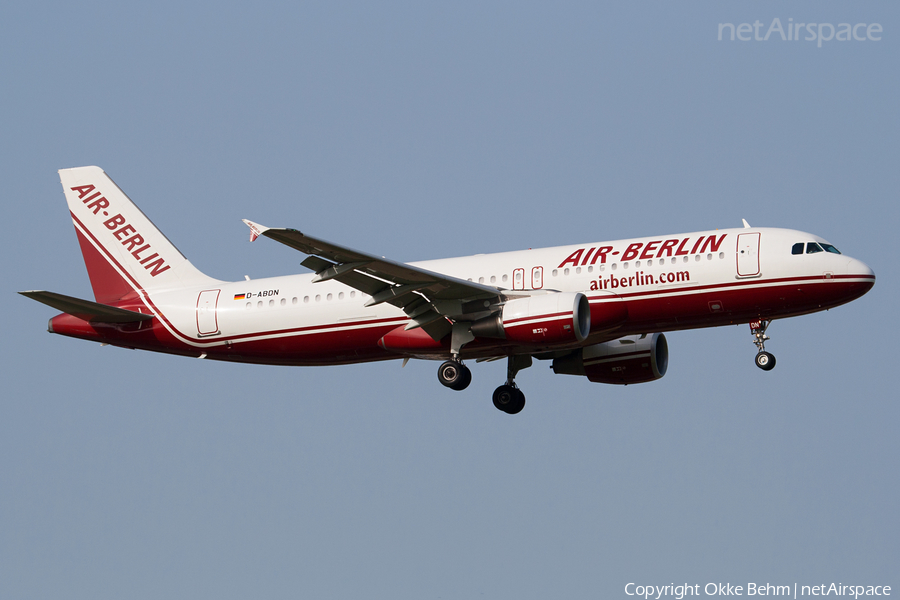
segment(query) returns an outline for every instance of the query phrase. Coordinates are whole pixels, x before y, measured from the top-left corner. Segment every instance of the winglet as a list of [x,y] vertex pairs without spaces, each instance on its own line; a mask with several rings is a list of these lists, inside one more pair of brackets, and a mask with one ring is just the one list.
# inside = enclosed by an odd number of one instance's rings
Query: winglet
[[744,228],[751,228],[751,226],[749,224],[746,220],[747,219],[742,219]]
[[269,228],[253,222],[246,219],[241,220],[251,229],[250,242],[254,241],[262,234],[269,229]]

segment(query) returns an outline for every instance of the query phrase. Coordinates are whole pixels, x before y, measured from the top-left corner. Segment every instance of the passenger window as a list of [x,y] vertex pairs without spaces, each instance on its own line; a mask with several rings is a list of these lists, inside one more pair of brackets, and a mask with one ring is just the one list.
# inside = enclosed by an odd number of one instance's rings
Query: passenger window
[[792,255],[800,255],[804,253],[804,243],[795,243],[792,247],[791,251]]
[[811,243],[807,243],[807,251],[806,249],[807,254],[812,254],[816,253],[821,252],[823,251],[821,247],[816,243],[814,242],[809,242]]
[[838,254],[840,255],[841,253],[837,248],[832,245],[824,243],[820,245],[824,248],[825,251],[831,253]]

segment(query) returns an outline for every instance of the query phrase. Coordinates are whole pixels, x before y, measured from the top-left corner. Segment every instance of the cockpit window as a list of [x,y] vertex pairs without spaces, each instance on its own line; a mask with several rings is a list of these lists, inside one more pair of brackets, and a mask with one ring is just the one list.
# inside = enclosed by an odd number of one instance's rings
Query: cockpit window
[[791,251],[792,255],[800,255],[804,254],[804,247],[806,254],[813,254],[821,252],[826,252],[840,255],[841,253],[835,246],[826,243],[808,242],[807,243],[799,242],[792,245]]

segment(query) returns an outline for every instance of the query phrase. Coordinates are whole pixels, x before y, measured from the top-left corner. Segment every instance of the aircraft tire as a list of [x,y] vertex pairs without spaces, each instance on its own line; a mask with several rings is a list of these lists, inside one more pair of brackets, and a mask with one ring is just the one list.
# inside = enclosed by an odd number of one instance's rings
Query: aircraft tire
[[521,390],[509,385],[501,385],[494,392],[492,398],[494,406],[498,409],[508,414],[517,414],[524,408],[525,402],[525,397]]
[[439,366],[438,373],[438,378],[442,385],[456,391],[460,391],[466,388],[471,382],[472,376],[470,370],[459,362],[453,361],[446,361]]
[[458,391],[462,391],[468,387],[472,380],[472,375],[470,369],[464,365],[460,365],[461,373],[459,378],[457,382],[451,389]]
[[763,370],[767,371],[771,370],[775,367],[776,361],[775,356],[768,352],[761,352],[756,355],[755,362],[758,367]]

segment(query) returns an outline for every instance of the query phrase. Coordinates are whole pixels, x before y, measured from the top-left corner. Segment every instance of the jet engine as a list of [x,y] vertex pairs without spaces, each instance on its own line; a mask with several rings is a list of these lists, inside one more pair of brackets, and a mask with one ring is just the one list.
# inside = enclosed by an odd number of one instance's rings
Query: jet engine
[[588,346],[562,357],[553,360],[552,367],[555,373],[586,376],[591,382],[623,385],[653,381],[661,378],[666,374],[668,359],[668,349],[665,336],[659,333],[627,336],[608,342]]
[[476,322],[471,326],[471,331],[476,337],[501,338],[518,343],[540,345],[573,343],[583,341],[590,334],[591,318],[590,306],[586,295],[579,293],[548,293],[522,298],[518,298],[507,301],[499,313]]

